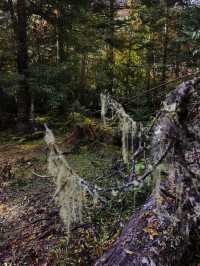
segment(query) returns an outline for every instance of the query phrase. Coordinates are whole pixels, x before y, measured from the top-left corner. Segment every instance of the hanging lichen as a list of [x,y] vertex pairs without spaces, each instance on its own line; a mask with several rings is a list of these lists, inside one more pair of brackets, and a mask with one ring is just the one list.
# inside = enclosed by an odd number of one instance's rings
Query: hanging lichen
[[[119,129],[121,133],[122,145],[122,154],[124,163],[128,164],[129,160],[129,148],[133,153],[134,147],[134,138],[137,132],[137,124],[125,111],[122,105],[115,100],[110,97],[109,95],[101,94],[100,99],[101,97],[101,114],[104,125],[106,125],[106,122],[116,122]],[[106,115],[110,110],[110,116],[112,117],[106,117]]]
[[129,131],[129,122],[127,118],[127,117],[124,116],[120,126],[122,133],[122,153],[123,159],[125,163],[128,163],[128,139],[129,135],[128,137]]
[[70,230],[70,225],[75,222],[79,222],[82,217],[83,195],[84,193],[80,185],[80,178],[69,165],[64,157],[61,153],[57,145],[56,145],[54,136],[51,130],[46,126],[46,131],[45,140],[50,150],[50,153],[48,159],[48,170],[51,175],[54,176],[55,180],[56,187],[55,198],[60,207],[60,215],[66,227],[68,235]]
[[100,95],[101,99],[101,117],[105,127],[106,125],[106,117],[105,117],[107,110],[106,111],[107,107],[107,100],[106,95],[102,94]]

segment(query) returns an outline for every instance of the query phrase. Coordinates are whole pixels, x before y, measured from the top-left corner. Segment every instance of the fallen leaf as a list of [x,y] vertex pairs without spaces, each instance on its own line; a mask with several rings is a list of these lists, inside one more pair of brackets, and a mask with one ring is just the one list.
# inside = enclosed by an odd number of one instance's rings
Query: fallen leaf
[[159,235],[155,228],[149,227],[147,227],[143,229],[143,231],[149,234],[150,240],[151,240],[155,239],[153,238]]
[[123,250],[129,255],[135,255],[135,251],[134,253],[133,251],[126,249]]

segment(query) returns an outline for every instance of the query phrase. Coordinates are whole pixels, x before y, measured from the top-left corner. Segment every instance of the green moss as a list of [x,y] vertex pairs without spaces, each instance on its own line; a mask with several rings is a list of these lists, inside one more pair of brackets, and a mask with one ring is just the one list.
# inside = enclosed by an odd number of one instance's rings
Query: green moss
[[48,124],[48,123],[51,119],[51,117],[47,116],[41,116],[43,117],[37,116],[35,119],[36,123],[40,125],[44,125],[45,123]]
[[17,178],[12,182],[11,186],[12,184],[12,187],[24,187],[28,185],[29,181],[29,180],[21,178]]
[[138,175],[142,175],[143,174],[145,169],[145,165],[144,162],[140,162],[136,164],[135,168],[136,172]]

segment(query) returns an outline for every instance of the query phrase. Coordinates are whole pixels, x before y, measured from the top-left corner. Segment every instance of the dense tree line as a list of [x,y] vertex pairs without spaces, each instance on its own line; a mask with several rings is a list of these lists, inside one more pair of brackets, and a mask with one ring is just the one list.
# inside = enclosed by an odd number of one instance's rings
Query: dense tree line
[[61,114],[80,106],[93,111],[98,107],[98,97],[100,92],[105,91],[120,99],[134,115],[140,119],[148,119],[158,106],[163,95],[168,86],[163,86],[157,90],[151,89],[170,80],[178,78],[197,69],[199,62],[199,6],[187,1],[167,1],[163,0],[157,1],[119,1],[115,0],[101,1],[47,0],[43,1],[25,0],[2,0],[0,6],[0,63],[1,113],[14,115],[17,110],[17,124],[20,131],[26,131],[34,128],[34,112],[40,114],[48,113]]

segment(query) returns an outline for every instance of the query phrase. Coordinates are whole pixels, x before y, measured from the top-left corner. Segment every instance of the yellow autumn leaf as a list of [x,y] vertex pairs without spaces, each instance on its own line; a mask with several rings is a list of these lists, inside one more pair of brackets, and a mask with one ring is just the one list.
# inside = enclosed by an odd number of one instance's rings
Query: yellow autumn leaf
[[33,234],[29,236],[28,239],[30,241],[34,239],[35,238],[34,234]]
[[7,206],[4,204],[0,204],[0,212],[4,212],[7,211]]
[[155,231],[157,230],[151,227],[147,227],[143,229],[143,231],[149,234],[150,240],[151,240],[155,239],[153,238],[159,235],[157,231]]

